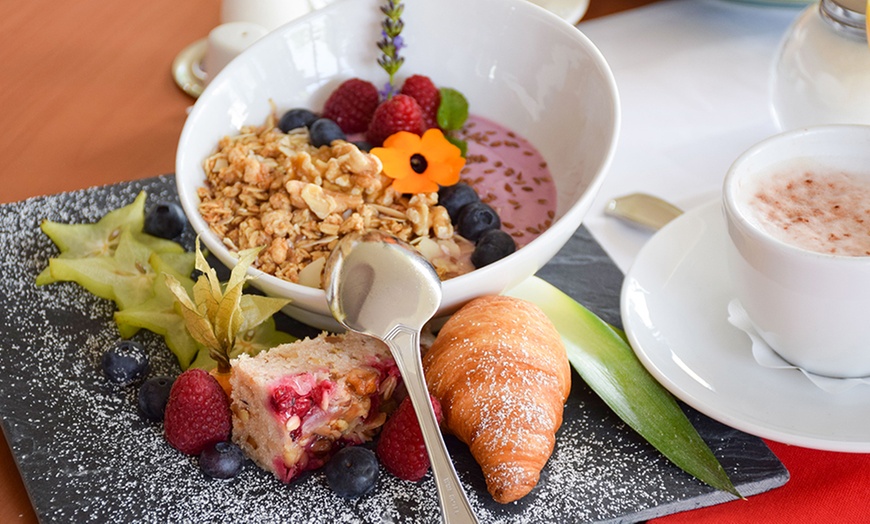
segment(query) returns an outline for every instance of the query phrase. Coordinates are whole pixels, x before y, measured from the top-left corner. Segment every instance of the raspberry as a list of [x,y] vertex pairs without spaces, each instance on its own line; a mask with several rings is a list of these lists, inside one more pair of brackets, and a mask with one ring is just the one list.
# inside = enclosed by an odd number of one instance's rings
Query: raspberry
[[367,132],[367,140],[374,146],[381,146],[386,138],[400,131],[407,131],[421,136],[426,129],[423,117],[422,110],[416,100],[406,95],[399,94],[377,106]]
[[427,129],[439,127],[437,121],[437,112],[440,105],[441,98],[439,90],[427,76],[419,75],[414,75],[406,79],[400,91],[401,94],[410,96],[416,100],[422,109],[425,124]]
[[[430,466],[429,458],[416,414],[409,398],[405,398],[396,411],[384,425],[376,450],[376,454],[386,469],[395,476],[404,480],[418,481],[426,474]],[[440,425],[442,417],[440,402],[434,396],[429,395],[437,418]]]
[[290,435],[294,438],[298,438],[302,432],[301,426],[311,411],[313,407],[326,405],[335,391],[335,383],[328,380],[317,381],[311,373],[301,373],[286,377],[273,389],[269,399],[271,407],[284,423],[292,417],[298,417],[300,422],[298,426]]
[[328,98],[324,106],[322,117],[335,121],[346,134],[365,132],[380,101],[377,89],[372,83],[356,78],[352,78],[342,83]]
[[164,436],[173,447],[186,454],[197,455],[210,445],[229,439],[232,424],[229,400],[217,380],[203,369],[189,369],[180,375],[175,381],[171,389],[164,416]]

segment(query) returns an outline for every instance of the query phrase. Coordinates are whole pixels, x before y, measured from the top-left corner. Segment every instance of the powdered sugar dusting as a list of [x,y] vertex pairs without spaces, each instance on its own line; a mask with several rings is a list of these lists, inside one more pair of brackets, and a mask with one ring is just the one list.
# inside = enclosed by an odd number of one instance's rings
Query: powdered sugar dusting
[[[227,482],[208,480],[200,473],[195,460],[182,455],[164,443],[161,426],[145,422],[135,411],[135,390],[110,387],[100,373],[99,357],[118,337],[112,318],[113,304],[92,296],[74,284],[60,283],[36,289],[33,280],[57,251],[37,225],[44,218],[65,222],[93,222],[110,210],[130,203],[141,188],[149,192],[148,206],[161,199],[176,199],[172,176],[35,199],[0,207],[0,295],[3,299],[0,329],[0,419],[41,522],[249,522],[253,523],[356,522],[364,523],[439,522],[435,486],[430,475],[418,484],[401,481],[382,471],[376,491],[363,499],[344,500],[331,493],[321,472],[315,472],[290,485],[283,485],[270,474],[249,464],[239,478]],[[499,505],[487,494],[480,470],[463,444],[450,437],[446,439],[461,479],[483,523],[642,520],[663,504],[708,493],[709,489],[672,466],[617,420],[574,374],[574,388],[565,408],[565,422],[558,434],[555,451],[536,489],[518,503]],[[151,355],[151,375],[178,373],[175,362],[159,337],[143,331],[135,336]],[[192,248],[190,233],[183,240]],[[538,380],[532,373],[525,380]]]

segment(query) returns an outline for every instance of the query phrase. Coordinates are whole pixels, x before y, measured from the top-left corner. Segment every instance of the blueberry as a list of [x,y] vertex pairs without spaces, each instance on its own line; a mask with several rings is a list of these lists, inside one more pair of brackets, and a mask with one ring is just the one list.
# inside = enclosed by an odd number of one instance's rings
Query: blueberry
[[438,205],[445,207],[452,221],[456,223],[461,210],[465,205],[477,202],[479,201],[479,197],[476,191],[466,183],[460,182],[451,186],[444,186],[439,189]]
[[335,140],[345,140],[346,136],[337,123],[329,119],[323,118],[319,118],[312,123],[309,128],[310,134],[310,141],[316,148],[324,145],[329,145]]
[[339,450],[325,466],[325,472],[328,484],[337,495],[346,498],[356,498],[371,492],[374,488],[377,481],[379,470],[378,462],[375,454],[372,450],[359,446],[350,446]]
[[501,223],[497,213],[492,207],[482,202],[475,202],[465,205],[462,209],[457,219],[456,228],[458,233],[465,238],[473,242],[477,242],[478,238],[485,232],[494,229],[500,229]]
[[316,120],[318,119],[318,116],[310,110],[302,108],[294,108],[283,114],[278,123],[278,126],[281,131],[285,133],[297,128],[308,127]]
[[364,140],[360,140],[358,141],[354,141],[353,144],[357,146],[357,148],[364,152],[369,152],[373,148],[372,144]]
[[138,407],[141,414],[150,421],[159,422],[163,420],[166,405],[172,385],[174,382],[174,378],[167,376],[158,376],[150,378],[143,383],[138,392]]
[[245,457],[241,449],[231,442],[218,442],[205,448],[199,455],[199,465],[204,474],[211,478],[222,479],[230,479],[235,477],[244,469]]
[[148,213],[145,218],[144,227],[144,231],[149,234],[158,237],[168,239],[173,239],[177,237],[184,231],[187,221],[181,206],[173,202],[162,201],[155,205]]
[[475,267],[478,268],[485,266],[509,255],[516,251],[516,245],[514,239],[507,233],[500,229],[492,229],[483,233],[478,239],[474,250],[471,256],[471,260]]
[[140,381],[148,371],[148,357],[143,346],[135,342],[129,341],[120,341],[103,354],[101,362],[103,371],[110,382],[123,386],[129,385]]

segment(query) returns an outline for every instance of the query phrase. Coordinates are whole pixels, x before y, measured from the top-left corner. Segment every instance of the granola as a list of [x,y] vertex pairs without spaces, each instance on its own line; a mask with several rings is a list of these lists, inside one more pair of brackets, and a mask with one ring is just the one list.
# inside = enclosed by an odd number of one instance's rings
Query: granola
[[456,235],[446,209],[438,205],[438,193],[402,195],[390,188],[392,180],[383,174],[380,160],[347,141],[334,141],[331,146],[313,147],[305,127],[284,133],[276,126],[276,117],[273,113],[262,126],[244,126],[239,134],[221,139],[216,152],[204,161],[206,184],[198,189],[200,213],[227,248],[235,252],[254,247],[263,247],[254,266],[283,280],[318,287],[323,263],[341,236],[356,231],[375,229],[388,232],[416,246],[433,264],[442,280],[473,270],[467,258],[474,245]]

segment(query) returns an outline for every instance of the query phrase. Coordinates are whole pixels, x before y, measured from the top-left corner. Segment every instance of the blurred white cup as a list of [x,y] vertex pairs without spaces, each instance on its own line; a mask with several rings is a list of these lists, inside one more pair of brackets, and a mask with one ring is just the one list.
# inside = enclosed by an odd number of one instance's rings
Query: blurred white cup
[[205,53],[203,67],[206,73],[206,83],[210,82],[228,63],[261,37],[266,35],[269,31],[264,27],[252,22],[238,21],[219,25],[210,31],[207,40],[207,48]]
[[221,13],[220,17],[222,23],[241,22],[251,22],[262,26],[271,31],[288,22],[306,14],[321,6],[318,4],[313,6],[310,0],[223,0],[221,6]]

